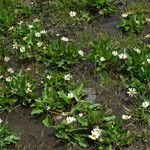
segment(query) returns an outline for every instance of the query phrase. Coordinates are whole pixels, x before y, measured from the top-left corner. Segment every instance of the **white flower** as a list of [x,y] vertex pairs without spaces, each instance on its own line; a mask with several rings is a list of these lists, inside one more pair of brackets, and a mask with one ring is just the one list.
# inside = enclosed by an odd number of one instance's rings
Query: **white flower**
[[6,70],[10,73],[14,73],[14,72],[13,68],[9,68]]
[[28,37],[26,36],[22,38],[24,39],[22,40],[26,41]]
[[68,124],[73,122],[76,121],[76,118],[68,116],[66,119],[66,120]]
[[43,44],[43,42],[39,41],[37,44],[38,47],[41,47]]
[[21,25],[23,22],[24,21],[21,21],[17,24]]
[[41,34],[46,34],[48,32],[45,30],[40,31]]
[[144,37],[146,38],[150,38],[150,34],[148,34]]
[[147,62],[150,63],[150,59],[147,59]]
[[49,75],[48,74],[46,78],[50,80],[52,77]]
[[13,49],[18,49],[19,45],[18,46],[17,42],[14,41],[12,47],[13,45]]
[[3,122],[2,118],[1,120],[0,118],[0,124]]
[[70,40],[66,37],[62,37],[61,40],[66,42]]
[[131,118],[131,115],[122,115],[122,119],[125,120],[127,120]]
[[39,22],[40,20],[36,18],[35,20],[34,18],[34,22]]
[[26,86],[30,88],[30,87],[33,85],[29,83],[28,82]]
[[128,15],[128,13],[125,13],[121,15],[123,16],[121,17],[126,18]]
[[61,35],[57,33],[56,35],[57,37]]
[[13,26],[11,27],[7,30],[11,31],[15,30],[15,27]]
[[0,79],[4,78],[3,77],[3,75],[0,75]]
[[123,53],[117,56],[119,56],[119,59],[126,59],[127,57],[128,56],[124,53],[123,55]]
[[100,136],[101,135],[97,132],[91,131],[91,135],[89,135],[89,139],[90,138],[93,140],[95,140],[99,138]]
[[91,131],[96,132],[98,132],[100,135],[102,133],[102,129],[98,129],[100,128],[98,126]]
[[137,94],[136,89],[134,88],[129,88],[127,94],[132,97]]
[[30,71],[32,69],[29,67],[25,69],[27,70],[25,71]]
[[148,108],[146,107],[150,106],[150,102],[146,101],[142,103],[142,107],[144,108]]
[[138,53],[141,53],[141,50],[137,49],[139,48],[134,48],[133,50]]
[[84,52],[81,50],[79,50],[78,53],[79,55],[84,56]]
[[71,99],[74,97],[73,93],[71,92],[69,93],[68,93],[67,97]]
[[46,109],[49,110],[52,108],[49,106],[48,105]]
[[4,59],[5,62],[7,62],[11,59],[9,57],[5,56]]
[[134,21],[138,24],[140,23],[138,20]]
[[20,50],[21,53],[25,52],[25,47],[21,47]]
[[116,51],[112,51],[112,55],[115,56],[119,55],[118,54],[118,52]]
[[83,113],[79,113],[79,117],[83,117]]
[[76,16],[76,12],[72,11],[68,14],[70,14],[70,17],[75,17]]
[[25,92],[27,93],[31,93],[33,91],[29,88],[31,87],[28,87]]
[[102,61],[102,62],[106,60],[103,56],[102,58],[101,56],[100,61]]
[[150,18],[146,18],[146,22],[150,22]]
[[90,138],[94,140],[95,140],[101,136],[102,130],[101,128],[100,130],[98,126],[91,131],[91,135],[89,135],[89,139]]
[[28,25],[28,26],[31,30],[33,27],[33,25]]
[[7,83],[8,82],[11,82],[12,78],[10,76],[6,78]]
[[66,74],[68,75],[64,75],[63,79],[64,77],[64,79],[69,81],[72,77],[70,74]]
[[41,38],[41,33],[40,32],[36,32],[35,35],[35,36],[39,38],[40,36]]

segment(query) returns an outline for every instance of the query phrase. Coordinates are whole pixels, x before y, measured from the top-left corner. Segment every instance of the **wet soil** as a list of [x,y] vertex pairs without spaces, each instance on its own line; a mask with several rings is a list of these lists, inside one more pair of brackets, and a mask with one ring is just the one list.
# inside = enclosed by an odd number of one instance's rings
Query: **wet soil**
[[56,138],[52,130],[43,126],[41,123],[41,119],[35,118],[30,114],[31,112],[31,110],[27,108],[24,108],[20,106],[17,107],[19,108],[15,108],[11,113],[2,115],[2,118],[5,118],[8,122],[10,127],[18,132],[21,136],[20,140],[18,144],[15,148],[13,147],[9,147],[10,150],[17,150],[15,149],[24,150],[65,150],[65,144],[64,144],[57,139]]

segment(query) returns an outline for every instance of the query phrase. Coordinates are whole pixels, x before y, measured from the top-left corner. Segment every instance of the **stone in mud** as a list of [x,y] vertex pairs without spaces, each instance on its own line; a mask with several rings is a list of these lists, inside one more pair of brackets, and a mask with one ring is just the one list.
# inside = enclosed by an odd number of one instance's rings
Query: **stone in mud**
[[86,88],[83,93],[83,94],[86,98],[87,100],[95,102],[96,98],[96,91],[92,88]]

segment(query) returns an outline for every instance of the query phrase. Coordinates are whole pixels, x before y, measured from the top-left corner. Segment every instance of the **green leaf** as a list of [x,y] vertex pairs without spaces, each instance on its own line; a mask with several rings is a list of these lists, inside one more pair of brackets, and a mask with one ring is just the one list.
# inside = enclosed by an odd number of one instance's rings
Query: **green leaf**
[[81,147],[87,147],[88,146],[86,142],[85,143],[85,139],[79,134],[76,134],[75,136],[74,134],[74,138],[78,143]]
[[51,127],[50,123],[49,118],[47,115],[46,118],[42,121],[43,125],[47,127]]
[[106,117],[105,116],[103,120],[109,122],[110,121],[114,121],[116,118],[117,117],[113,115],[113,116]]
[[70,103],[70,99],[68,97],[64,92],[65,91],[59,91],[57,92],[60,97],[67,103]]
[[31,113],[33,115],[37,114],[41,114],[43,111],[43,110],[36,108],[37,109],[33,109]]
[[85,118],[81,117],[80,117],[77,119],[79,123],[83,126],[88,126],[88,122]]
[[80,86],[79,86],[73,91],[72,92],[76,101],[79,101],[80,100],[80,96],[83,90],[83,84],[81,82]]

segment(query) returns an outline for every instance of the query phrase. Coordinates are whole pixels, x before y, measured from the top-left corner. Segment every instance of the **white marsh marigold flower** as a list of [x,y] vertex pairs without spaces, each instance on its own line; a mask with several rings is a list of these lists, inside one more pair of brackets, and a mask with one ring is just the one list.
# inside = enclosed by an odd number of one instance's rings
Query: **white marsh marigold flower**
[[73,93],[71,92],[69,93],[68,93],[67,97],[71,99],[74,97]]
[[93,139],[91,140],[95,140],[98,139],[101,135],[102,131],[103,130],[98,128],[100,127],[98,127],[94,128],[91,132],[91,135],[89,135],[89,138]]
[[125,120],[129,120],[131,117],[131,115],[122,115],[122,119]]
[[135,88],[129,88],[127,94],[132,97],[136,95],[137,93]]
[[142,107],[145,108],[149,107],[150,106],[150,102],[146,101],[142,103]]
[[66,42],[70,40],[66,37],[62,37],[61,40]]
[[70,79],[71,81],[72,76],[69,74],[65,75],[64,75],[63,79],[64,77],[64,79],[69,81]]
[[76,16],[76,12],[72,11],[68,14],[70,14],[70,17],[75,17]]
[[79,55],[84,56],[84,52],[81,50],[79,50],[78,53]]
[[68,116],[66,119],[66,120],[68,124],[73,122],[76,121],[76,118]]

